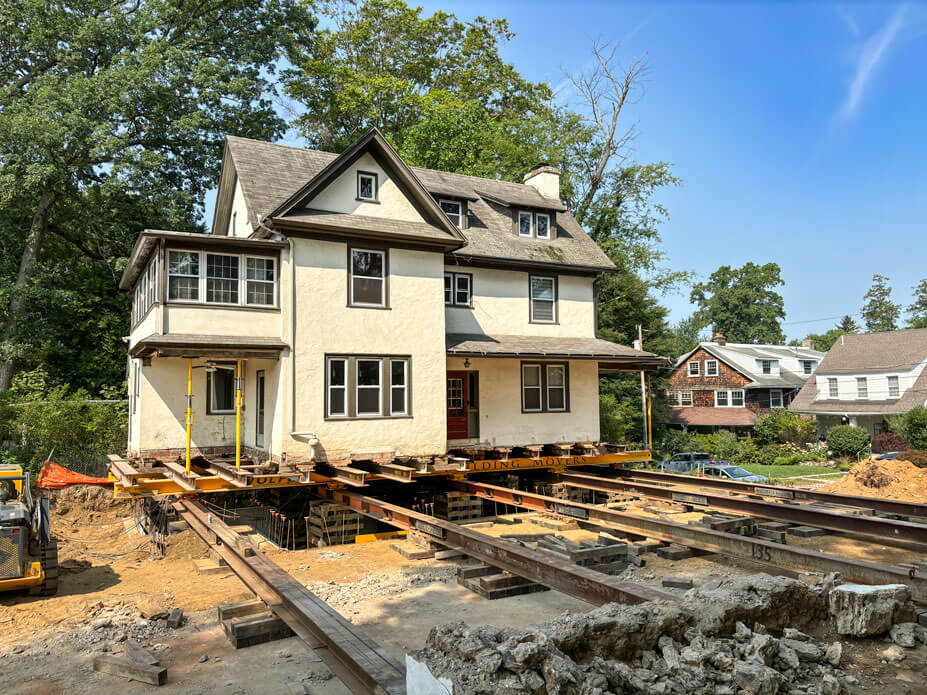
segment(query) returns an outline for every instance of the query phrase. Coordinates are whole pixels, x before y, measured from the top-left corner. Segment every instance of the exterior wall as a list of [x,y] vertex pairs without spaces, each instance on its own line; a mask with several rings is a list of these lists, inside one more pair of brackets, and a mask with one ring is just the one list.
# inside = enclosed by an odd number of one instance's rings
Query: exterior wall
[[[722,361],[718,360],[719,373],[717,377],[705,377],[705,368],[704,361],[709,360],[716,360],[716,358],[700,347],[689,359],[673,372],[670,378],[670,391],[693,391],[694,400],[696,390],[735,389],[743,388],[751,382],[751,380]],[[688,377],[688,362],[699,362],[700,377]],[[713,395],[709,394],[712,399],[710,403],[699,403],[695,405],[714,406]]]
[[[416,222],[424,222],[423,218],[407,198],[399,186],[390,177],[371,154],[367,153],[361,157],[308,203],[308,207],[321,210]],[[357,201],[357,171],[377,174],[378,201]]]
[[[261,337],[278,337],[281,333],[281,313],[276,310],[245,308],[234,308],[196,304],[186,305],[175,303],[164,305],[163,334],[182,334],[233,335]],[[139,333],[140,338],[149,335]]]
[[469,367],[465,367],[463,358],[447,358],[447,370],[477,371],[479,375],[479,441],[498,446],[580,441],[598,441],[600,437],[598,364],[593,360],[573,360],[569,362],[569,411],[550,413],[521,413],[521,360],[501,358],[471,358]]
[[[857,397],[857,377],[866,377],[869,400],[884,401],[889,399],[888,376],[897,376],[899,383],[899,399],[910,388],[914,386],[927,364],[927,359],[912,370],[897,372],[899,371],[872,372],[853,374],[829,374],[820,372],[816,374],[817,393],[814,400],[842,400],[857,402],[866,402]],[[837,399],[833,399],[829,395],[828,378],[837,378],[839,394]]]
[[153,334],[161,332],[163,312],[164,307],[162,303],[157,303],[150,308],[146,316],[130,331],[129,340],[129,348],[133,347],[138,341]]
[[[392,248],[389,252],[389,309],[347,307],[347,243],[295,238],[297,311],[294,337],[296,388],[292,405],[296,413],[294,431],[305,434],[290,436],[289,418],[280,444],[290,458],[309,458],[309,432],[320,440],[319,457],[334,460],[350,454],[389,452],[406,455],[443,453],[446,447],[444,308],[443,299],[443,253]],[[325,354],[409,355],[411,359],[411,417],[344,420],[326,420],[324,410]]]
[[249,237],[252,233],[253,229],[249,219],[247,205],[244,196],[240,181],[236,178],[231,210],[229,216],[228,236]]
[[530,323],[529,278],[532,273],[509,270],[448,266],[445,272],[464,272],[472,275],[472,308],[447,306],[445,310],[447,333],[456,333],[495,335],[528,335],[552,337],[595,337],[595,307],[592,277],[558,275],[557,324]]
[[876,415],[849,415],[845,423],[842,415],[836,414],[827,414],[825,415],[816,415],[816,420],[819,435],[826,435],[827,430],[835,426],[843,424],[849,424],[865,428],[873,439],[880,433],[889,429],[887,419],[888,416]]

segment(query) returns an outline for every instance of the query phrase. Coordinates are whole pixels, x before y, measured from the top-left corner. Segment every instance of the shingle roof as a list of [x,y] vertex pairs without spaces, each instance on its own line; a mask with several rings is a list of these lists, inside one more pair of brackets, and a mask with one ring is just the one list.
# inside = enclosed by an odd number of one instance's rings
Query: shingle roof
[[754,412],[746,408],[682,407],[670,407],[670,420],[671,424],[713,426],[751,426],[755,425],[757,417]]
[[[802,386],[808,377],[784,366],[783,362],[793,361],[799,367],[799,360],[810,360],[819,361],[824,357],[824,353],[809,348],[794,346],[785,346],[769,344],[746,344],[728,343],[721,345],[715,342],[702,342],[694,349],[678,358],[675,367],[680,367],[700,348],[712,355],[753,381],[745,388],[772,388],[789,387],[794,388]],[[756,367],[756,360],[771,359],[780,361],[780,373],[765,375]]]
[[606,340],[597,338],[548,337],[518,335],[446,334],[447,354],[458,356],[517,357],[551,357],[607,360],[616,362],[626,360],[638,363],[652,363],[652,366],[668,366],[668,360],[655,354],[616,344]]
[[[432,195],[456,197],[469,200],[468,227],[462,230],[468,245],[452,254],[464,261],[468,259],[497,259],[526,262],[575,266],[593,270],[608,270],[614,268],[613,263],[559,202],[544,198],[533,186],[413,167],[412,172]],[[252,226],[257,226],[258,218],[270,213],[336,158],[336,154],[287,146],[232,136],[227,136],[227,148],[252,215]],[[548,240],[519,238],[515,233],[513,214],[520,207],[550,211],[555,238]]]
[[859,373],[867,373],[893,371],[908,371],[927,358],[927,328],[860,334],[846,334],[836,341],[818,367],[817,372],[822,374]]
[[282,218],[274,218],[275,223],[279,220],[284,225],[288,222],[309,222],[322,229],[342,230],[346,228],[366,230],[393,234],[400,237],[415,238],[445,242],[451,241],[445,233],[436,227],[424,222],[416,222],[344,213],[336,213],[308,208],[302,208],[297,212],[291,213]]
[[287,344],[278,338],[257,336],[239,336],[196,334],[152,334],[136,342],[130,351],[130,355],[135,356],[148,351],[160,349],[229,350],[257,350],[278,352],[286,348]]

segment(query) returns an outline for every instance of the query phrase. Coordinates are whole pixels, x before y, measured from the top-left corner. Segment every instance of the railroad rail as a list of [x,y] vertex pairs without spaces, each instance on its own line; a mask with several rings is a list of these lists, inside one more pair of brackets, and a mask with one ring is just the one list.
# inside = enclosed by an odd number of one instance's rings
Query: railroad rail
[[688,486],[699,486],[698,490],[692,490],[607,478],[580,473],[567,472],[558,475],[559,480],[570,486],[603,492],[627,492],[641,497],[751,515],[784,522],[813,526],[830,530],[866,535],[880,540],[891,539],[927,545],[927,525],[881,517],[821,509],[811,505],[793,504],[785,501],[774,502],[727,494],[713,494],[699,488],[700,478],[690,479]]
[[397,663],[377,644],[273,562],[233,531],[219,518],[191,499],[179,499],[173,506],[200,538],[223,558],[246,586],[258,596],[302,639],[320,655],[333,672],[354,695],[406,695],[405,667]]
[[753,483],[739,482],[706,476],[698,477],[637,469],[614,468],[609,469],[620,477],[671,484],[690,485],[774,498],[789,501],[811,501],[873,510],[884,513],[905,516],[927,517],[927,504],[871,497],[849,495],[761,483]]
[[355,492],[326,487],[319,490],[318,494],[370,517],[403,529],[419,531],[435,542],[446,546],[463,550],[467,555],[511,573],[596,605],[613,602],[634,604],[652,600],[679,600],[674,595],[613,577],[563,560],[549,553],[468,529],[460,525]]
[[756,563],[771,568],[795,571],[840,572],[844,580],[864,584],[904,583],[910,587],[914,599],[919,602],[927,602],[927,577],[922,576],[912,569],[851,559],[773,542],[670,521],[639,516],[595,505],[573,502],[514,489],[466,480],[454,480],[447,483],[454,489],[483,498],[531,510],[563,515],[601,528],[644,536]]

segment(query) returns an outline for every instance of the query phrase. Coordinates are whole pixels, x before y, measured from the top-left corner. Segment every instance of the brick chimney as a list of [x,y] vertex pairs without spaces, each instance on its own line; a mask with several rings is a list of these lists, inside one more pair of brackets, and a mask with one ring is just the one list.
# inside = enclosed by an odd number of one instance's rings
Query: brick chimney
[[524,175],[523,182],[537,189],[541,195],[547,198],[560,201],[560,170],[546,163],[539,163]]
[[801,343],[801,347],[811,349],[813,350],[815,346],[814,340],[810,338],[804,338]]
[[721,346],[726,345],[726,338],[721,332],[717,332],[714,337],[714,342]]

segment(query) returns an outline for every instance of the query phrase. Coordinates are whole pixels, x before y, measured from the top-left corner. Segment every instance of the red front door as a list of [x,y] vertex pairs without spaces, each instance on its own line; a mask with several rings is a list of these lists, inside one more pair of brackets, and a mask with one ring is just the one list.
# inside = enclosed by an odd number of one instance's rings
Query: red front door
[[446,383],[447,411],[447,439],[464,439],[468,437],[467,398],[467,373],[463,371],[448,371]]

